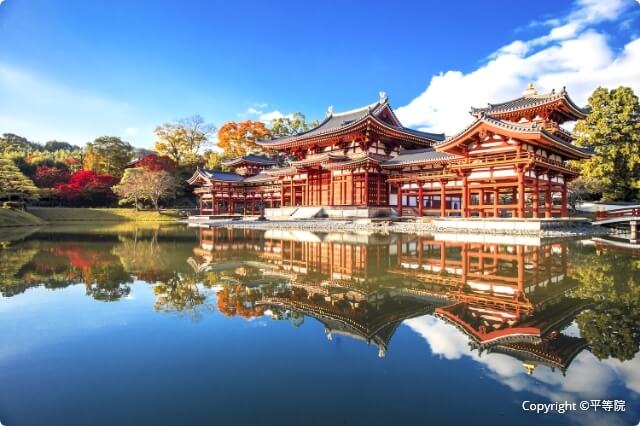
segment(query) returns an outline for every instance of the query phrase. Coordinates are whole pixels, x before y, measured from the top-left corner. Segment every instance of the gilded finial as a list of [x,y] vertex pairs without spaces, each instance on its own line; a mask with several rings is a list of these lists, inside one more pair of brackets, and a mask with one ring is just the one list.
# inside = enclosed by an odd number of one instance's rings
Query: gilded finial
[[536,95],[537,93],[537,92],[533,84],[534,83],[529,83],[527,87],[527,88],[523,94],[524,95],[526,96],[531,95]]
[[534,371],[536,366],[534,364],[525,362],[522,364],[525,368],[528,375],[532,375]]

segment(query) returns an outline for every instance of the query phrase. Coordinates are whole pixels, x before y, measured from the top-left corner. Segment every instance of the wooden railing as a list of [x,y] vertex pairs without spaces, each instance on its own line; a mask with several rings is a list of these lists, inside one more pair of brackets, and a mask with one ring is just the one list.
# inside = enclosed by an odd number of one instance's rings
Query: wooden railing
[[596,220],[602,220],[623,217],[636,217],[640,216],[640,206],[635,206],[631,207],[611,210],[607,211],[600,211],[596,212]]

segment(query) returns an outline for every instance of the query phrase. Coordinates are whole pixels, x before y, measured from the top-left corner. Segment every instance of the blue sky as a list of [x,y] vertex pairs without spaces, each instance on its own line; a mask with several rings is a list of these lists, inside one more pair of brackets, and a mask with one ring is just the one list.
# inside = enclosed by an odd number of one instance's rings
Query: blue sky
[[13,132],[41,142],[55,138],[81,144],[103,134],[120,136],[137,146],[152,147],[154,126],[198,113],[217,126],[229,120],[263,119],[300,110],[310,118],[321,118],[330,104],[337,111],[373,102],[384,90],[405,126],[454,133],[468,122],[468,107],[518,96],[529,81],[542,91],[565,86],[580,104],[597,85],[628,85],[640,92],[640,4],[635,0],[613,0],[541,1],[531,5],[513,1],[459,1],[437,2],[384,1],[261,2],[0,0],[0,133]]

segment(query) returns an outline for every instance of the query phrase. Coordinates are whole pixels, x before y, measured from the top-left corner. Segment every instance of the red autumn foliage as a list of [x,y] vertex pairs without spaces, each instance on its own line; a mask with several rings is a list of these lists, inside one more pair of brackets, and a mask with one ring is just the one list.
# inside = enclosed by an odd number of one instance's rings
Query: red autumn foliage
[[66,256],[70,264],[83,270],[93,266],[108,266],[113,260],[109,255],[101,251],[88,249],[87,248],[72,244],[62,246],[52,249],[52,253],[56,256]]
[[117,183],[118,179],[108,174],[98,174],[93,171],[87,171],[83,170],[75,173],[71,176],[68,183],[59,184],[54,187],[59,191],[61,198],[69,202],[87,204],[95,206],[98,205],[107,205],[116,199],[111,187]]
[[163,156],[155,154],[149,154],[138,161],[134,167],[143,168],[148,171],[158,171],[163,170],[169,172],[174,171],[177,165],[174,160],[167,156]]
[[63,169],[53,166],[49,166],[44,164],[37,167],[32,178],[32,179],[37,186],[41,188],[52,188],[59,184],[62,184],[68,182],[71,174],[68,170]]

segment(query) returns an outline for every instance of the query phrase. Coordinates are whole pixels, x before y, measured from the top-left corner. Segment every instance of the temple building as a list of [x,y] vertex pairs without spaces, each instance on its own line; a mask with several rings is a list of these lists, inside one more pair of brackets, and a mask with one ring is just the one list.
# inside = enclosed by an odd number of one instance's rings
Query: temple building
[[313,217],[320,214],[331,217],[360,216],[402,216],[547,218],[568,216],[567,184],[578,175],[569,162],[588,158],[590,153],[572,144],[573,136],[560,125],[583,118],[587,114],[570,99],[565,89],[539,95],[531,84],[521,98],[470,110],[475,121],[452,137],[405,128],[401,125],[383,92],[377,102],[351,111],[334,113],[330,107],[324,120],[312,129],[294,135],[257,142],[270,156],[251,154],[225,163],[233,172],[208,171],[199,167],[189,181],[199,201],[200,215],[255,215],[266,209],[267,216]]

